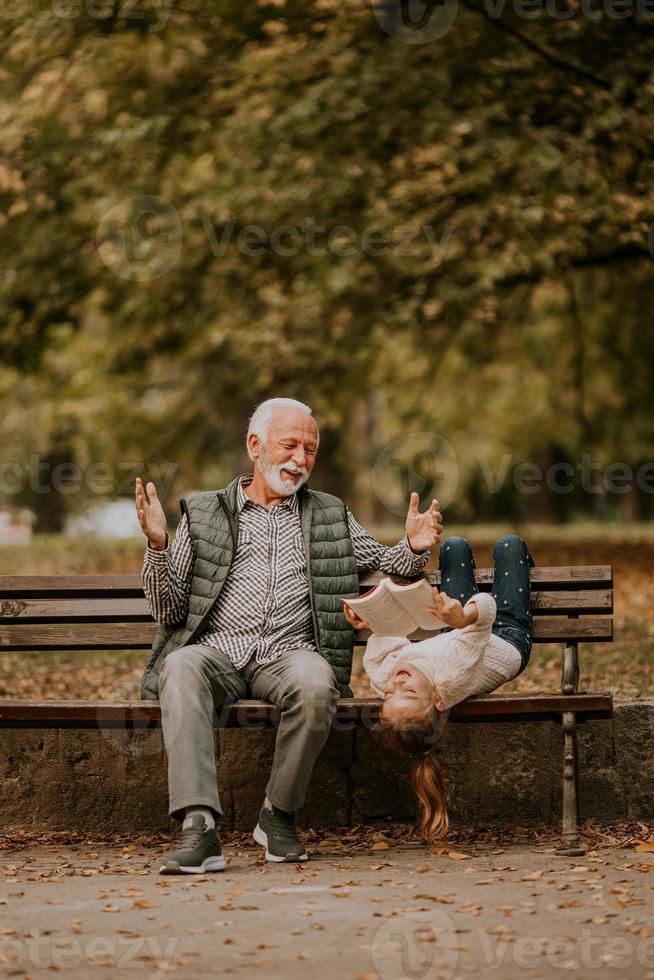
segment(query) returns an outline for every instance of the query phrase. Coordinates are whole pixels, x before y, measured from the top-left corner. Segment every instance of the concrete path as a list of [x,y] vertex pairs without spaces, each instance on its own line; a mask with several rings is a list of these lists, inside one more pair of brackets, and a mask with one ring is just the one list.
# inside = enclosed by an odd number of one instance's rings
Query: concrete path
[[627,849],[599,848],[582,859],[560,858],[546,845],[460,847],[434,855],[418,844],[342,853],[328,842],[315,849],[308,865],[267,865],[257,848],[226,846],[229,867],[222,873],[197,877],[166,877],[156,874],[160,855],[171,846],[59,844],[0,851],[4,876],[0,898],[0,970],[5,976],[39,978],[61,971],[74,978],[183,978],[223,976],[301,980],[436,980],[474,976],[506,978],[547,977],[654,980],[654,854]]

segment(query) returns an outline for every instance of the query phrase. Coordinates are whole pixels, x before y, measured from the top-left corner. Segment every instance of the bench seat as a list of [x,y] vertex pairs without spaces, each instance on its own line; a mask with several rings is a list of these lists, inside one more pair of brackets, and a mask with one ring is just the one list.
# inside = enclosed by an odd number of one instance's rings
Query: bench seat
[[[97,729],[150,729],[160,727],[160,709],[157,701],[121,700],[74,700],[0,699],[0,728]],[[612,696],[610,692],[565,695],[548,693],[499,695],[468,699],[452,708],[450,722],[494,721],[499,722],[560,720],[563,712],[574,711],[578,719],[612,717]],[[217,728],[273,727],[279,719],[279,710],[268,702],[243,699],[214,715]],[[352,724],[371,725],[378,720],[381,701],[375,698],[354,698],[338,700],[334,726],[338,729]]]
[[[578,833],[578,779],[576,722],[612,716],[611,692],[579,692],[578,643],[605,643],[613,640],[613,573],[610,565],[534,567],[530,571],[534,643],[557,643],[563,646],[562,677],[559,691],[522,694],[499,694],[466,700],[451,710],[450,718],[453,723],[559,721],[563,731],[563,818],[561,855],[583,855]],[[0,651],[16,653],[71,651],[82,657],[86,651],[149,650],[156,628],[145,600],[140,575],[131,574],[112,575],[0,576]],[[160,727],[160,707],[156,701],[71,699],[0,699],[0,728],[33,729],[144,729]],[[275,725],[280,713],[267,702],[244,700],[214,711],[214,724],[220,728],[254,729]],[[352,698],[339,701],[333,727],[340,731],[356,725],[372,725],[378,720],[381,701],[375,698]],[[480,592],[492,589],[493,569],[475,569],[475,578]],[[361,592],[366,591],[383,576],[379,572],[361,578]],[[368,631],[357,631],[354,644],[366,645]],[[431,584],[440,584],[439,572],[426,572]],[[418,640],[430,635],[419,630],[410,639]]]

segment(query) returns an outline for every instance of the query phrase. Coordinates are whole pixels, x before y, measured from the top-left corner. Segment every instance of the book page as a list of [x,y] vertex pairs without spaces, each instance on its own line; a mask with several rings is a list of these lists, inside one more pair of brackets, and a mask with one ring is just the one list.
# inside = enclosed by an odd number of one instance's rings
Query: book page
[[433,596],[431,584],[424,578],[419,581],[405,586],[390,582],[387,588],[400,602],[405,612],[415,623],[414,629],[419,627],[425,630],[432,631],[442,629],[446,625],[439,617],[425,611],[425,606],[433,606]]
[[372,592],[364,596],[350,600],[346,600],[356,614],[367,621],[372,632],[382,636],[406,636],[417,628],[416,622],[403,608],[401,604],[385,586],[389,580],[383,580]]

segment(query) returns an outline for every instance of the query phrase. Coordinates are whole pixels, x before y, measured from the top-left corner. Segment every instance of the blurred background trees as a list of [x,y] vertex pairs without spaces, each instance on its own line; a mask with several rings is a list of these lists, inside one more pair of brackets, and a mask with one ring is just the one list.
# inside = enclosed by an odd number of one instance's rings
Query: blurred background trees
[[321,455],[312,485],[343,494],[364,519],[382,523],[388,515],[370,483],[371,468],[388,443],[407,432],[442,434],[456,453],[460,480],[448,508],[450,518],[568,520],[580,514],[629,520],[653,516],[652,494],[632,487],[630,493],[587,492],[575,477],[570,492],[521,493],[509,477],[489,493],[489,475],[523,463],[573,467],[586,455],[600,471],[620,461],[635,472],[653,457],[652,415],[654,265],[647,238],[654,213],[652,23],[636,13],[625,19],[584,17],[570,0],[571,19],[520,19],[507,5],[498,19],[463,2],[446,37],[425,45],[403,43],[383,32],[364,0],[180,3],[159,7],[104,2],[10,12],[4,21],[0,100],[4,152],[0,166],[0,396],[5,474],[2,499],[33,508],[41,529],[54,530],[94,495],[84,483],[77,492],[39,494],[24,474],[31,469],[107,464],[120,479],[107,480],[104,497],[130,493],[134,465],[144,477],[177,463],[166,503],[192,488],[218,487],[247,465],[243,433],[255,403],[277,393],[308,400],[321,422]]

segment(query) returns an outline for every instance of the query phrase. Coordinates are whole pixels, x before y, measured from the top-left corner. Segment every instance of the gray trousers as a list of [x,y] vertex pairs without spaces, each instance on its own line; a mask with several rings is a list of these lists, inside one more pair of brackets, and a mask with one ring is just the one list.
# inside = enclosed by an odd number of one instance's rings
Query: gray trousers
[[159,687],[163,735],[168,758],[169,814],[181,820],[187,806],[208,806],[218,815],[222,814],[217,787],[213,721],[214,707],[220,708],[240,698],[252,697],[270,702],[281,707],[281,717],[276,739],[273,766],[265,792],[274,806],[292,813],[303,804],[314,763],[328,736],[339,693],[331,667],[318,652],[302,648],[285,651],[272,663],[260,665],[252,658],[244,667],[236,668],[224,653],[206,644],[192,644],[171,652],[164,658]]

